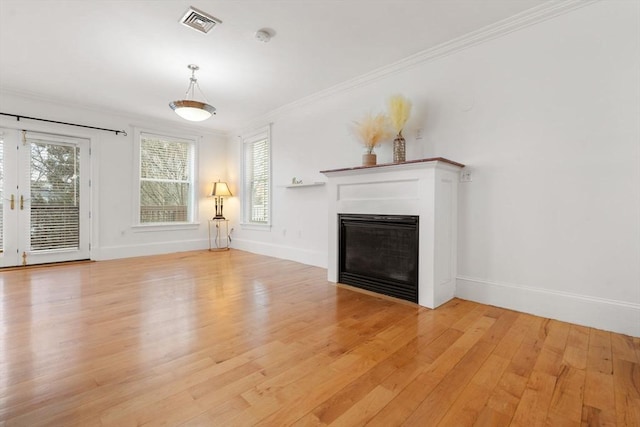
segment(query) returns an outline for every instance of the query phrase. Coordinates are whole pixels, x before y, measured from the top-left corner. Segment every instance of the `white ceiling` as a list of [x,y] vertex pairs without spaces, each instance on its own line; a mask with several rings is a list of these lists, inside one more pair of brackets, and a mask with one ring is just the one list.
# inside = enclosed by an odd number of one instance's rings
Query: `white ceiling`
[[[0,89],[43,97],[103,110],[184,123],[168,106],[169,101],[183,98],[189,79],[188,63],[196,63],[201,69],[197,74],[202,91],[219,114],[196,126],[223,131],[239,128],[252,119],[297,100],[346,81],[547,2],[543,0],[170,0],[0,0]],[[180,24],[180,19],[190,5],[223,20],[206,36]],[[256,30],[267,27],[277,33],[269,43],[260,43],[253,37]]]

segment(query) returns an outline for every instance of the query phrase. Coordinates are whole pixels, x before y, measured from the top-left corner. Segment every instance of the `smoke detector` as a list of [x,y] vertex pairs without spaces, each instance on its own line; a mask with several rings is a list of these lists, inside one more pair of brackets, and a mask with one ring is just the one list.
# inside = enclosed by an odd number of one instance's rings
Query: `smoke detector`
[[187,10],[180,21],[182,24],[198,31],[206,34],[217,25],[222,23],[222,21],[215,17],[192,6]]
[[268,43],[270,40],[272,36],[268,30],[264,29],[259,29],[255,34],[255,38],[259,41],[264,43]]

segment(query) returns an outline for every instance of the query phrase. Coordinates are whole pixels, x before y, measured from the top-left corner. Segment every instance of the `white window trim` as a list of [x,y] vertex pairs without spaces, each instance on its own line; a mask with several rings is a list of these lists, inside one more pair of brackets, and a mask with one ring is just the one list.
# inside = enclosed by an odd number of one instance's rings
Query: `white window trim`
[[173,231],[179,230],[198,229],[201,222],[194,222],[192,223],[164,223],[142,224],[132,226],[131,228],[134,233],[141,232]]
[[[273,166],[272,151],[271,124],[270,124],[245,134],[241,138],[240,150],[241,174],[241,188],[243,192],[241,202],[241,212],[240,225],[243,230],[270,231],[272,226],[272,216],[273,212],[272,205],[273,200],[272,183]],[[246,175],[245,154],[245,145],[253,143],[264,138],[266,136],[269,142],[269,193],[268,216],[268,220],[267,224],[257,223],[247,221],[248,216],[247,205],[246,185],[245,180]]]
[[[197,190],[199,187],[198,179],[199,177],[197,160],[200,137],[192,134],[178,134],[167,132],[135,127],[134,130],[133,159],[134,163],[133,206],[132,232],[149,232],[179,230],[194,229],[198,228],[200,224],[198,216],[199,209],[198,204]],[[142,134],[155,135],[169,140],[173,139],[180,142],[191,142],[193,147],[192,166],[192,183],[193,189],[191,197],[191,220],[186,222],[156,223],[145,224],[140,222],[140,139]]]

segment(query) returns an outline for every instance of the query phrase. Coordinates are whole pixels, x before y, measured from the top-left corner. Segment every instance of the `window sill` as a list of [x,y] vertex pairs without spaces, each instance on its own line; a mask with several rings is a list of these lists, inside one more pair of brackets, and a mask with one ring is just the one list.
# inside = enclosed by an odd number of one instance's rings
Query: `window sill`
[[139,224],[132,226],[132,232],[146,232],[169,231],[173,231],[199,229],[200,223],[195,223],[166,223],[158,224],[160,223],[148,224]]

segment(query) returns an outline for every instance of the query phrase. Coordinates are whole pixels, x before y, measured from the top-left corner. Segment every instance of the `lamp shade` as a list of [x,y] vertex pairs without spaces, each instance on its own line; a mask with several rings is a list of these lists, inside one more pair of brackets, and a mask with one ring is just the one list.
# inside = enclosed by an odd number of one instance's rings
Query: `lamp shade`
[[212,196],[232,196],[232,194],[230,191],[226,182],[222,182],[218,181],[213,184],[213,189],[211,195]]
[[177,100],[179,101],[174,101],[169,104],[172,109],[181,117],[190,121],[202,121],[210,118],[215,111],[215,108],[208,104],[202,102],[191,100]]

